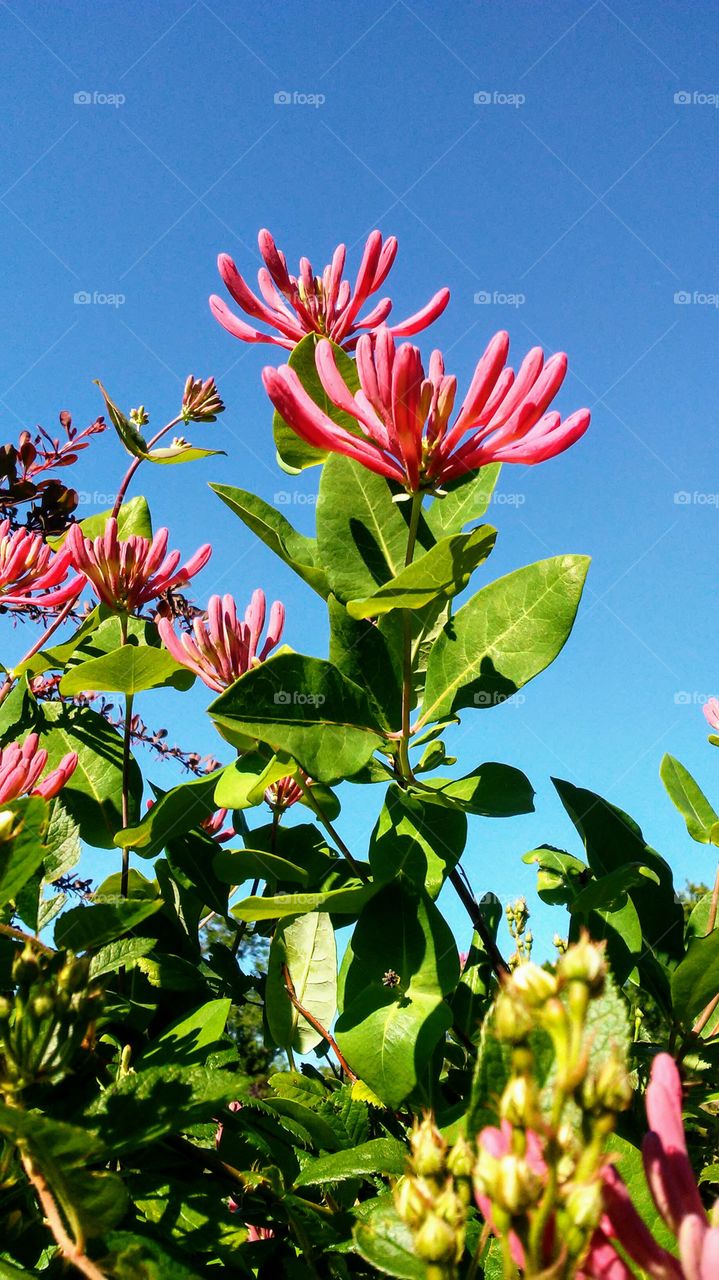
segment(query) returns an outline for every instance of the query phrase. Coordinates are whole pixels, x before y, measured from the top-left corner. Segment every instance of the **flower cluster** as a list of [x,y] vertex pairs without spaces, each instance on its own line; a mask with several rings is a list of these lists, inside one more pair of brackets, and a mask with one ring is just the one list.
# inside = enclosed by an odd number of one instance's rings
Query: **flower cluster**
[[79,594],[85,582],[80,576],[65,582],[71,567],[71,558],[66,548],[55,554],[40,533],[32,533],[25,529],[11,530],[10,520],[0,521],[0,606],[17,610],[31,606],[52,608],[65,603]]
[[65,544],[73,566],[87,579],[101,603],[116,611],[132,613],[168,591],[185,584],[208,563],[212,549],[209,544],[203,545],[184,565],[180,565],[181,553],[176,550],[167,554],[169,531],[165,528],[159,529],[152,540],[136,535],[120,541],[116,519],[108,518],[103,535],[93,539],[85,537],[79,525],[72,525]]
[[264,795],[265,801],[275,813],[280,814],[300,801],[304,794],[301,785],[291,776],[286,776],[271,784],[266,789]]
[[[227,253],[218,257],[220,275],[231,296],[245,314],[277,331],[268,334],[238,318],[216,294],[210,298],[210,307],[218,322],[233,336],[250,343],[265,342],[291,350],[306,334],[316,333],[349,350],[356,344],[359,330],[373,330],[388,317],[393,304],[389,298],[381,300],[370,313],[360,318],[359,313],[368,299],[382,286],[395,260],[398,244],[393,236],[384,241],[380,231],[374,230],[367,240],[354,288],[343,277],[347,247],[338,246],[329,265],[325,267],[321,277],[315,276],[310,261],[301,258],[298,278],[289,273],[285,256],[277,247],[269,231],[262,229],[258,238],[260,253],[265,264],[258,274],[258,282],[263,301],[253,293]],[[445,288],[438,291],[422,309],[390,330],[395,336],[410,336],[425,328],[443,312],[449,300],[449,291]]]
[[207,686],[216,692],[221,692],[252,667],[265,659],[280,642],[284,626],[285,613],[284,606],[276,600],[271,607],[265,641],[261,644],[266,615],[266,600],[263,590],[257,589],[253,594],[242,621],[238,616],[236,605],[232,595],[214,596],[209,599],[206,619],[199,616],[194,619],[191,632],[178,635],[170,618],[159,616],[157,624],[162,641],[175,660],[197,674]]
[[467,1209],[471,1200],[471,1185],[474,1154],[468,1143],[461,1138],[451,1149],[432,1121],[428,1114],[421,1122],[416,1122],[410,1136],[411,1153],[406,1174],[395,1187],[395,1202],[398,1213],[412,1233],[414,1252],[425,1263],[428,1280],[452,1280],[464,1249]]
[[5,1096],[16,1096],[33,1084],[58,1082],[63,1077],[102,1005],[102,994],[89,982],[90,956],[79,958],[65,952],[49,953],[29,942],[15,957],[11,978],[16,989],[13,999],[0,995],[0,1040],[3,1050],[0,1060],[0,1087]]
[[56,796],[69,780],[78,765],[78,754],[72,751],[63,757],[56,768],[41,778],[48,762],[48,751],[40,747],[37,733],[31,733],[23,743],[15,742],[0,750],[0,803],[6,803],[22,796],[33,795],[49,800]]
[[584,434],[590,422],[589,410],[581,409],[563,421],[557,411],[547,412],[566,375],[567,357],[562,352],[545,361],[541,348],[532,348],[516,374],[506,366],[510,337],[503,330],[492,339],[477,366],[468,391],[457,416],[450,426],[456,394],[456,377],[445,374],[443,355],[434,350],[426,375],[419,349],[407,342],[396,349],[391,331],[382,327],[373,335],[363,335],[356,346],[359,390],[353,393],[338,368],[335,351],[328,340],[319,341],[314,359],[322,388],[333,405],[357,421],[357,435],[333,421],[309,394],[290,365],[263,370],[264,387],[277,410],[296,434],[314,447],[343,454],[414,492],[439,486],[492,462],[536,464],[564,451]]

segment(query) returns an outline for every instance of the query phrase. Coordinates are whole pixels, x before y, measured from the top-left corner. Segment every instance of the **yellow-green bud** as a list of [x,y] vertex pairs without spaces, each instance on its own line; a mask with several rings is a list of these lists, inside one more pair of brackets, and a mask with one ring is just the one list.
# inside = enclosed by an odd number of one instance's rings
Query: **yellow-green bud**
[[555,976],[531,961],[528,961],[519,965],[513,974],[509,989],[514,991],[532,1008],[540,1008],[557,992],[557,982]]
[[605,950],[603,945],[593,943],[586,934],[558,958],[557,972],[562,981],[567,983],[578,982],[585,984],[593,995],[600,994],[603,988],[606,974]]
[[590,1183],[578,1185],[571,1188],[567,1197],[565,1204],[566,1213],[569,1220],[573,1225],[583,1230],[592,1229],[597,1223],[601,1215],[603,1205],[601,1185],[596,1181]]
[[12,839],[15,831],[17,815],[11,810],[2,810],[0,813],[0,842],[6,842]]
[[582,1092],[582,1106],[586,1111],[603,1110],[617,1112],[625,1110],[630,1104],[632,1099],[632,1091],[625,1066],[620,1061],[610,1058],[604,1062],[596,1073],[585,1080]]
[[431,1116],[427,1115],[414,1129],[410,1137],[410,1143],[414,1170],[419,1176],[436,1178],[445,1176],[447,1144],[434,1123]]
[[524,1074],[511,1078],[504,1090],[500,1102],[500,1112],[501,1118],[507,1120],[510,1124],[526,1128],[530,1127],[535,1117],[536,1105],[536,1091],[532,1082]]
[[38,956],[33,948],[26,945],[23,950],[15,959],[12,969],[12,976],[15,983],[30,984],[38,975]]
[[450,1150],[447,1159],[447,1169],[453,1177],[461,1179],[471,1179],[475,1161],[475,1156],[472,1148],[465,1138],[461,1136]]
[[508,986],[497,995],[494,1011],[494,1029],[498,1039],[513,1043],[518,1043],[528,1038],[535,1025],[530,1010],[510,991],[512,987]]
[[34,1018],[39,1020],[47,1017],[55,1011],[55,1003],[52,997],[48,994],[35,996],[30,1003],[30,1010]]
[[65,964],[59,972],[57,979],[58,987],[72,993],[79,991],[85,987],[89,978],[90,962],[90,957],[78,958],[69,956]]
[[542,1181],[539,1175],[532,1169],[524,1158],[511,1154],[500,1158],[496,1199],[512,1216],[518,1215],[536,1203],[542,1190]]
[[434,1214],[430,1214],[420,1228],[414,1238],[414,1253],[424,1261],[430,1263],[450,1263],[455,1260],[457,1249],[455,1231],[448,1223]]
[[404,1222],[412,1229],[418,1228],[432,1208],[434,1201],[434,1195],[432,1189],[420,1179],[410,1176],[405,1176],[397,1182],[394,1195],[397,1212]]
[[0,995],[0,1021],[5,1021],[10,1018],[13,1008],[13,1002],[6,997]]

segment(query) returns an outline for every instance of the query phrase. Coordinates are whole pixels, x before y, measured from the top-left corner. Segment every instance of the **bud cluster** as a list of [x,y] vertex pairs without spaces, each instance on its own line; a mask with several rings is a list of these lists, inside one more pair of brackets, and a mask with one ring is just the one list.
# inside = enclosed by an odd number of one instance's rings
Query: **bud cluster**
[[[624,1061],[613,1055],[595,1067],[590,1064],[587,1019],[591,1001],[601,995],[607,977],[604,950],[584,936],[561,953],[552,971],[528,961],[519,963],[503,985],[496,1002],[490,1030],[507,1047],[510,1073],[498,1103],[500,1126],[485,1128],[478,1137],[478,1156],[474,1169],[474,1190],[480,1210],[526,1278],[550,1274],[558,1280],[575,1276],[593,1247],[602,1214],[604,1174],[608,1166],[604,1140],[614,1126],[617,1114],[628,1106],[632,1097]],[[550,1042],[554,1064],[545,1089],[540,1088],[537,1053],[544,1055]]]
[[29,943],[16,956],[12,969],[14,996],[0,995],[0,1092],[6,1096],[17,1094],[32,1084],[58,1082],[69,1068],[72,1058],[99,1014],[102,998],[100,991],[89,984],[89,958],[78,958],[67,952],[47,953]]
[[398,1183],[394,1193],[398,1213],[414,1235],[414,1253],[425,1263],[427,1280],[453,1280],[464,1249],[467,1208],[471,1200],[474,1151],[463,1138],[450,1149],[429,1114],[420,1122],[416,1122],[410,1137],[411,1154],[407,1173]]
[[224,411],[225,407],[215,383],[215,379],[211,377],[205,380],[197,379],[191,375],[186,379],[183,395],[181,415],[185,422],[212,422]]
[[526,928],[530,914],[525,898],[521,897],[514,902],[507,905],[505,909],[509,931],[516,944],[516,951],[510,958],[510,968],[514,969],[521,963],[530,960],[533,942],[533,933]]

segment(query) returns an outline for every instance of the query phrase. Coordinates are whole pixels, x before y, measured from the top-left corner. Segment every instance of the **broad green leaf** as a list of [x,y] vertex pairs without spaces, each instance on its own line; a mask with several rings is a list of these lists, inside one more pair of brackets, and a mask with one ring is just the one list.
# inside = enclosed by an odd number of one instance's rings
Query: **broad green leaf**
[[[103,1143],[109,1154],[115,1157],[152,1145],[167,1135],[216,1118],[221,1107],[236,1099],[243,1091],[243,1078],[228,1072],[173,1061],[171,1055],[165,1055],[161,1061],[145,1066],[142,1059],[133,1065],[136,1069],[112,1082],[88,1104],[84,1117],[88,1128],[101,1134]],[[201,1046],[198,1055],[208,1057],[208,1048]],[[93,1134],[85,1132],[87,1140],[92,1141]],[[185,1049],[181,1040],[179,1047]]]
[[370,1179],[378,1175],[398,1177],[404,1173],[407,1165],[408,1148],[396,1138],[375,1138],[351,1150],[339,1152],[309,1161],[303,1168],[295,1182],[295,1186],[312,1186],[339,1182],[356,1178]]
[[[90,707],[50,702],[42,704],[38,726],[42,745],[49,753],[48,768],[55,768],[66,754],[73,751],[78,752],[79,764],[63,789],[63,805],[79,825],[82,838],[89,844],[99,848],[114,848],[114,836],[122,826],[122,738],[115,728]],[[136,761],[131,757],[130,772],[130,821],[137,821],[142,791],[142,776]]]
[[208,1002],[172,1023],[143,1051],[139,1065],[143,1071],[148,1067],[169,1066],[191,1066],[205,1063],[210,1051],[222,1038],[232,1003],[230,999],[216,999]]
[[219,726],[265,742],[275,750],[289,753],[314,780],[331,783],[357,772],[383,742],[382,732],[366,694],[329,662],[294,654],[281,654],[270,658],[241,677],[211,704],[209,713]]
[[288,995],[282,968],[287,966],[298,1002],[328,1030],[336,1014],[337,996],[337,959],[334,931],[330,917],[323,912],[313,912],[291,921],[281,923],[275,931],[270,950],[265,997],[265,1015],[274,1043],[283,1048],[291,1047],[301,1054],[308,1053],[322,1042],[323,1037],[295,1008]]
[[129,695],[156,688],[171,686],[186,691],[194,682],[195,674],[176,662],[167,651],[130,643],[103,656],[76,664],[67,671],[60,681],[60,692],[67,697],[90,690],[117,692]]
[[686,1026],[690,1026],[696,1017],[719,991],[719,928],[704,937],[690,939],[685,956],[672,974],[671,981],[672,999],[676,1017]]
[[689,835],[695,840],[701,843],[714,843],[712,829],[719,821],[719,817],[687,769],[675,758],[669,754],[665,754],[660,765],[660,775],[671,800],[684,818]]
[[435,905],[426,894],[418,895],[397,882],[381,889],[361,915],[345,955],[340,980],[340,1014],[334,1035],[350,1067],[390,1107],[396,1110],[419,1083],[439,1040],[451,1024],[451,1013],[443,998],[455,987],[459,974],[458,952],[451,932]]
[[521,771],[511,766],[493,762],[489,762],[479,766],[471,773],[460,779],[428,778],[424,785],[437,789],[439,798],[445,797],[468,812],[488,817],[507,817],[532,812],[534,808],[534,791],[529,781]]
[[414,1253],[414,1238],[410,1229],[399,1216],[390,1195],[370,1203],[370,1212],[364,1205],[361,1220],[355,1225],[353,1234],[356,1248],[361,1257],[379,1272],[403,1280],[427,1280],[427,1264]]
[[[149,539],[153,536],[150,510],[146,498],[138,495],[122,505],[117,517],[118,537],[121,542],[134,535]],[[104,534],[108,518],[112,515],[112,508],[87,517],[78,523],[85,537],[93,539]],[[57,548],[64,544],[67,534],[67,530],[60,534],[47,539],[53,547]]]
[[425,889],[433,899],[437,897],[447,875],[454,869],[463,852],[467,835],[467,818],[460,809],[450,810],[427,797],[409,794],[393,784],[388,790],[385,802],[370,840],[369,859],[375,885],[381,885],[404,878],[419,891]]
[[80,860],[81,848],[78,825],[65,808],[60,794],[51,801],[49,809],[49,823],[46,840],[46,854],[44,862],[44,880],[51,883],[74,868]]
[[204,819],[211,816],[217,808],[214,799],[214,791],[223,773],[221,769],[209,774],[183,783],[165,793],[154,803],[141,823],[120,831],[115,838],[116,845],[131,848],[144,857],[153,857],[163,848],[169,839],[178,837],[198,827]]
[[[369,597],[381,586],[397,576],[404,567],[407,547],[410,503],[405,501],[393,502],[393,491],[385,479],[346,457],[336,454],[328,458],[321,475],[317,511],[317,534],[321,559],[333,593],[342,602]],[[418,556],[421,548],[430,548],[434,540],[425,523],[421,521],[418,533]]]
[[63,914],[57,922],[55,929],[55,943],[58,948],[66,948],[76,952],[88,951],[104,946],[136,926],[157,912],[164,905],[159,897],[153,900],[145,899],[117,899],[100,902],[94,901],[91,905],[74,907]]
[[[296,1100],[283,1097],[268,1097],[264,1104],[279,1117],[281,1122],[289,1121],[301,1125],[307,1134],[310,1141],[318,1150],[335,1152],[342,1148],[343,1143],[333,1127],[323,1115]],[[300,1016],[300,1032],[304,1025],[309,1026]],[[315,1040],[322,1040],[319,1036],[315,1034]],[[298,1052],[304,1051],[298,1045]]]
[[373,895],[373,886],[359,885],[355,886],[315,893],[303,892],[288,894],[276,894],[270,897],[248,897],[232,908],[231,914],[238,920],[254,921],[301,916],[308,913],[322,910],[335,915],[356,915]]
[[501,464],[493,464],[482,468],[477,472],[470,472],[449,483],[445,497],[435,497],[425,513],[427,522],[437,539],[462,531],[468,523],[481,518],[487,512],[501,469]]
[[284,882],[306,884],[309,877],[305,869],[273,854],[259,850],[246,849],[239,851],[221,850],[214,858],[213,866],[217,876],[228,884],[239,885],[249,879],[257,879],[270,883]]
[[384,633],[370,621],[352,618],[346,608],[335,596],[331,595],[328,602],[330,633],[329,659],[343,675],[365,690],[377,711],[380,722],[391,730],[399,726],[401,719],[401,636]]
[[217,779],[214,797],[216,807],[239,810],[261,804],[267,787],[284,777],[297,775],[297,764],[289,757],[270,756],[266,751],[247,753],[225,768]]
[[104,1243],[109,1252],[114,1280],[138,1280],[138,1276],[145,1280],[200,1280],[199,1272],[191,1270],[147,1235],[137,1235],[130,1232],[114,1231],[106,1234]]
[[542,671],[556,658],[571,632],[589,563],[588,557],[567,555],[543,561],[516,571],[482,589],[447,622],[432,649],[427,666],[427,677],[420,724],[437,720],[467,706],[488,707],[500,704]]
[[605,875],[593,879],[577,895],[569,905],[571,913],[586,914],[595,910],[609,910],[625,903],[628,889],[638,887],[639,891],[648,881],[659,885],[659,876],[652,868],[639,864],[627,864]]
[[419,609],[439,598],[450,599],[466,587],[475,569],[488,558],[495,544],[497,533],[491,526],[481,526],[467,534],[455,534],[440,541],[367,598],[348,601],[347,610],[351,616],[358,619],[374,617],[398,608]]
[[112,942],[104,946],[93,956],[90,967],[90,977],[95,979],[108,973],[115,973],[121,968],[129,970],[139,958],[147,955],[157,944],[156,939],[152,938],[132,937]]
[[299,533],[290,523],[283,514],[255,495],[245,490],[226,485],[212,484],[209,486],[233,512],[246,524],[248,528],[286,564],[326,600],[329,589],[325,573],[319,563],[319,554],[316,541]]
[[[311,397],[331,419],[353,434],[357,433],[358,425],[355,419],[338,410],[328,398],[320,381],[315,362],[315,351],[318,339],[317,334],[307,334],[292,350],[288,362]],[[275,412],[273,418],[273,432],[279,463],[284,470],[295,474],[304,468],[322,463],[328,455],[326,451],[314,447],[306,443],[289,427],[279,413]],[[339,347],[333,344],[335,357],[340,372],[351,391],[355,391],[360,385],[355,362]]]
[[606,1141],[608,1151],[616,1161],[616,1167],[628,1189],[632,1204],[647,1225],[658,1244],[673,1253],[676,1248],[676,1239],[663,1220],[657,1208],[647,1183],[641,1151],[617,1134],[610,1134]]
[[48,805],[41,797],[30,796],[5,803],[0,807],[0,817],[2,821],[2,832],[0,836],[0,908],[13,900],[42,864],[47,850],[44,843],[48,827]]

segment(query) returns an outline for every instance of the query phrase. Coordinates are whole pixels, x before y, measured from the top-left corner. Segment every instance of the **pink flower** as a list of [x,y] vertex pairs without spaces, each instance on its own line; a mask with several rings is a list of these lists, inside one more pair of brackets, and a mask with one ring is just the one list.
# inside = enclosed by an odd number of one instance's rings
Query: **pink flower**
[[206,619],[195,618],[191,633],[177,635],[170,618],[158,617],[157,624],[162,641],[175,660],[193,671],[214,691],[221,692],[252,667],[264,660],[280,641],[284,627],[285,609],[279,601],[271,606],[266,639],[260,649],[260,642],[266,616],[266,600],[263,590],[257,589],[253,595],[242,622],[238,617],[235,601],[231,595],[213,596],[209,599]]
[[711,696],[703,707],[703,712],[710,727],[719,732],[719,699]]
[[83,586],[83,578],[75,577],[66,583],[67,575],[71,567],[71,560],[66,548],[55,554],[39,533],[32,533],[25,529],[11,530],[10,521],[6,519],[0,522],[0,606],[19,609],[31,605],[39,607],[55,607],[78,595]]
[[646,1099],[647,1116],[650,1128],[642,1147],[645,1172],[655,1205],[665,1223],[677,1239],[679,1261],[658,1245],[640,1218],[618,1173],[611,1168],[606,1171],[604,1192],[606,1215],[602,1225],[606,1235],[616,1238],[633,1261],[655,1280],[714,1280],[719,1273],[719,1227],[710,1227],[699,1193],[687,1151],[682,1115],[682,1089],[678,1070],[672,1056],[662,1053],[654,1059]]
[[236,833],[231,826],[223,829],[223,824],[227,815],[227,809],[218,809],[214,814],[209,815],[201,821],[201,828],[218,843],[224,843],[233,838]]
[[49,800],[58,794],[72,775],[78,763],[77,753],[71,752],[64,756],[56,768],[40,781],[40,776],[47,765],[48,751],[39,747],[39,739],[37,733],[31,733],[22,744],[17,742],[0,749],[0,803],[5,803],[24,795],[34,795]]
[[[262,229],[257,240],[265,266],[258,272],[258,283],[264,302],[252,292],[227,253],[218,257],[219,271],[230,294],[245,314],[268,325],[279,333],[267,334],[238,318],[217,295],[210,297],[210,307],[216,318],[231,335],[250,343],[265,342],[291,350],[307,333],[318,333],[351,351],[357,342],[359,329],[374,329],[386,319],[393,305],[390,298],[382,299],[363,319],[358,316],[365,303],[383,284],[393,264],[397,251],[397,241],[393,236],[384,241],[379,230],[373,231],[367,240],[354,288],[343,277],[346,248],[340,244],[320,277],[314,276],[312,266],[305,257],[300,260],[299,279],[289,274],[284,254],[278,250],[269,231]],[[394,336],[410,336],[427,327],[443,312],[449,300],[449,292],[445,287],[435,294],[426,306],[403,322],[390,328]]]
[[91,539],[84,537],[78,524],[70,527],[65,544],[75,568],[90,582],[99,600],[114,610],[131,613],[154,600],[164,592],[185,584],[208,563],[212,549],[209,544],[203,545],[184,565],[180,566],[181,552],[173,551],[166,555],[169,533],[166,528],[159,529],[152,540],[134,534],[122,542],[119,538],[117,522],[113,517],[107,519],[104,535]]
[[270,807],[280,813],[284,811],[302,799],[304,793],[294,778],[288,776],[280,779],[266,788],[264,795],[265,800]]
[[561,453],[584,434],[591,419],[585,408],[562,421],[558,412],[545,412],[564,381],[567,367],[567,356],[559,352],[545,363],[541,348],[532,348],[516,374],[505,366],[510,341],[506,332],[496,333],[479,362],[461,408],[450,427],[456,392],[456,378],[445,374],[442,353],[434,350],[426,377],[419,349],[408,343],[396,349],[390,330],[381,327],[375,335],[363,335],[356,346],[360,390],[353,394],[339,372],[331,342],[319,341],[315,359],[321,385],[334,406],[356,419],[360,433],[356,435],[337,424],[313,401],[290,365],[263,369],[263,382],[272,403],[294,431],[311,445],[345,455],[410,490],[430,489],[491,462],[538,463]]

